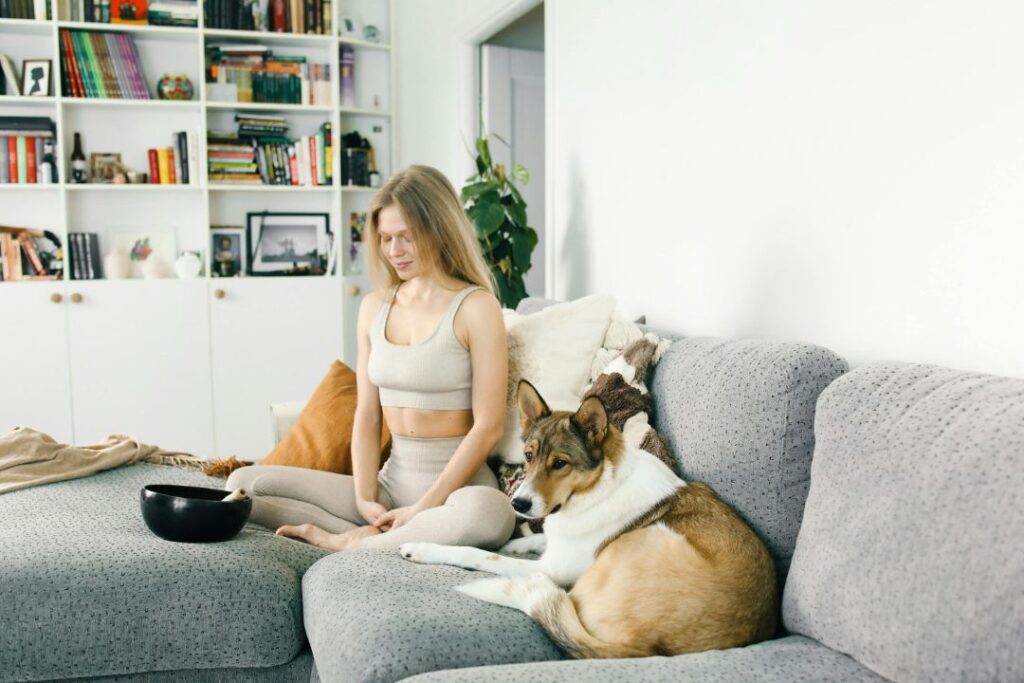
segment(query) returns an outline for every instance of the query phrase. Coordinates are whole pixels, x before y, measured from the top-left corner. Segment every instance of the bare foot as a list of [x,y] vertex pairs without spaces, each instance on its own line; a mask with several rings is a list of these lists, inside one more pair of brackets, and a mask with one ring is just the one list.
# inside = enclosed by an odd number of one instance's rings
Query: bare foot
[[380,533],[378,529],[372,525],[357,528],[341,534],[332,534],[313,524],[309,523],[295,526],[287,525],[278,528],[275,534],[303,541],[320,548],[336,552],[347,550],[353,547],[365,538]]

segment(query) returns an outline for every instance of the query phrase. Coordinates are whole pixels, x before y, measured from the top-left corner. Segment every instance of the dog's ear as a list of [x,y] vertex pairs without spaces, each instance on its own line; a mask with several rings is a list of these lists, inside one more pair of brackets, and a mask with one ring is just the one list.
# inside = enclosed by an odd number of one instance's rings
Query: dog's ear
[[577,411],[572,417],[573,422],[586,434],[589,445],[596,445],[603,442],[607,433],[608,419],[606,411],[601,399],[595,396],[591,396],[585,400]]
[[519,381],[517,398],[522,429],[524,434],[536,420],[550,415],[551,413],[547,405],[534,386],[526,380]]

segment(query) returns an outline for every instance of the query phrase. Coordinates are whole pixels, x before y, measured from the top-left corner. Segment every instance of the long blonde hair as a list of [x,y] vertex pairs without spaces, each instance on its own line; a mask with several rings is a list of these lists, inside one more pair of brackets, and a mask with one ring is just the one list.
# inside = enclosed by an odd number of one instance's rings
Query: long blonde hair
[[400,283],[401,279],[380,248],[379,215],[384,208],[395,206],[399,209],[415,243],[417,256],[431,266],[431,272],[439,273],[477,285],[495,295],[496,288],[493,277],[485,262],[473,228],[452,185],[444,175],[435,168],[423,165],[413,165],[393,175],[373,197],[369,205],[367,245],[371,279],[376,287],[390,288]]

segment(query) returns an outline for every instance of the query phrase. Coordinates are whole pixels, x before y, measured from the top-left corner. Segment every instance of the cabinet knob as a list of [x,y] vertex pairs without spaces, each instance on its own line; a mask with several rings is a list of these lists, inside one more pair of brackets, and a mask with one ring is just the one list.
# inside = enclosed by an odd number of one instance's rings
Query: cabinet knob
[[70,295],[70,301],[76,304],[81,302],[83,298],[81,294],[77,292],[75,292]]
[[352,297],[358,296],[361,292],[361,290],[359,286],[352,286],[350,291]]
[[53,292],[49,297],[51,302],[56,303],[61,303],[63,299],[62,295],[57,292]]
[[213,293],[215,298],[219,299],[223,299],[225,296],[225,292],[223,289],[217,288],[219,289],[215,289]]

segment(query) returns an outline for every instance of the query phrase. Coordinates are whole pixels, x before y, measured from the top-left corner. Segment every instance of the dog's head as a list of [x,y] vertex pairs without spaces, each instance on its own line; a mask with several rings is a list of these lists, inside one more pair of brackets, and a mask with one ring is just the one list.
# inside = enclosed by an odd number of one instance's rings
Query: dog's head
[[622,436],[609,422],[604,406],[599,398],[591,397],[585,400],[576,412],[552,412],[532,384],[523,379],[518,385],[518,404],[523,434],[526,474],[511,503],[518,515],[528,518],[539,518],[559,511],[577,494],[586,492],[596,485],[609,459],[617,457],[622,448]]

